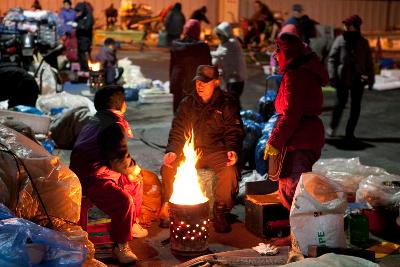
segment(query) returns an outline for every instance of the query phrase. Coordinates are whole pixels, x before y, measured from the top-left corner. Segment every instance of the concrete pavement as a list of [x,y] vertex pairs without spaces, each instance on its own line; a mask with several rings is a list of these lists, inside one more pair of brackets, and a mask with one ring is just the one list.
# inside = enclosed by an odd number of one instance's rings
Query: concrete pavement
[[[381,167],[390,172],[400,175],[400,104],[400,90],[380,92],[365,91],[360,120],[355,134],[361,138],[364,145],[356,150],[344,149],[340,138],[328,139],[322,154],[322,158],[342,157],[349,158],[358,156],[363,164]],[[142,104],[135,102],[129,102],[126,117],[133,129],[135,137],[129,141],[129,149],[137,161],[144,167],[158,173],[161,166],[164,148],[167,143],[171,121],[173,117],[171,104]],[[150,238],[132,241],[132,246],[140,260],[135,266],[172,266],[184,260],[173,256],[169,250],[169,246],[162,243],[169,235],[168,230],[159,228],[155,222],[150,229]],[[237,205],[233,211],[238,217],[238,222],[234,224],[232,233],[227,235],[211,234],[210,247],[211,251],[218,252],[236,249],[249,248],[265,240],[250,233],[244,228],[244,209],[243,205]],[[169,64],[169,52],[165,49],[148,48],[142,53],[135,51],[119,51],[119,57],[129,57],[135,64],[140,66],[145,77],[164,81],[168,80]],[[265,79],[261,66],[248,66],[248,78],[241,100],[243,107],[247,109],[257,109],[258,99],[263,95],[265,88]],[[326,92],[325,97],[324,110],[322,118],[326,126],[329,121],[334,97],[334,92]],[[345,124],[343,120],[338,133],[343,135]],[[386,266],[396,266],[397,257],[392,264],[390,260]],[[342,118],[347,119],[348,113],[347,108]],[[115,261],[107,262],[111,266],[116,266]]]

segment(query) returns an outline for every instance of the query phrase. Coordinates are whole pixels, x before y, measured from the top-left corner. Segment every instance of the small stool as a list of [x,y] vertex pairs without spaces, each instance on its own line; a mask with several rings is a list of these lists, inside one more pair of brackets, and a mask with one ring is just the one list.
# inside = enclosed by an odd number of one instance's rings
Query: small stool
[[[81,205],[80,220],[80,224],[83,229],[84,230],[88,233],[88,237],[91,242],[96,246],[96,245],[100,245],[113,244],[113,243],[110,238],[109,231],[110,233],[111,224],[109,223],[101,223],[92,225],[88,225],[88,214],[89,208],[94,207],[93,203],[86,196],[82,196]],[[104,233],[104,235],[92,235],[90,234],[95,234],[93,233]]]

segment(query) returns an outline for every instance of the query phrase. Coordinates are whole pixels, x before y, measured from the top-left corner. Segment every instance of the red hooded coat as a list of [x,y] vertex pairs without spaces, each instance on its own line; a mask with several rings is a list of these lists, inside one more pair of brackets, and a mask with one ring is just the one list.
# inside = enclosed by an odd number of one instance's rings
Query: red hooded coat
[[[280,150],[287,145],[288,151],[302,149],[308,149],[320,151],[324,144],[324,125],[318,116],[322,113],[323,96],[321,86],[326,85],[329,79],[327,70],[314,53],[304,44],[297,38],[291,38],[290,42],[281,36],[277,39],[278,51],[278,59],[281,73],[284,75],[275,101],[275,109],[280,116],[267,143]],[[294,33],[292,37],[296,36]]]

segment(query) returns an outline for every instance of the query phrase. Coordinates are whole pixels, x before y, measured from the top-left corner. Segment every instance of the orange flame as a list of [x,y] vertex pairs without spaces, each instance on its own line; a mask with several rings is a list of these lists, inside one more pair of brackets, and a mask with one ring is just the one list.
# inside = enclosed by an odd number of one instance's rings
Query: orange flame
[[194,136],[192,131],[191,135],[186,141],[183,149],[184,159],[180,164],[177,170],[173,186],[173,193],[170,199],[170,203],[185,205],[194,205],[206,202],[208,199],[204,194],[201,189],[198,176],[197,171],[195,167],[197,161],[199,157],[194,148]]
[[89,59],[88,63],[89,69],[92,71],[99,71],[100,69],[100,62],[91,62]]

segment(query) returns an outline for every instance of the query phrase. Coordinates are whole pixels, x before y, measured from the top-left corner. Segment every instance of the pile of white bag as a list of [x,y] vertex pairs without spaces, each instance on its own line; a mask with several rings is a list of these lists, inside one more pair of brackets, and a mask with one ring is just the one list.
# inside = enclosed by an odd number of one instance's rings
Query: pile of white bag
[[370,207],[377,207],[400,206],[400,176],[390,174],[381,168],[362,165],[359,160],[359,158],[352,158],[348,159],[342,158],[334,158],[332,159],[322,159],[315,163],[313,167],[313,171],[322,175],[336,182],[342,187],[344,192],[349,196],[354,196],[356,202],[364,204]]

